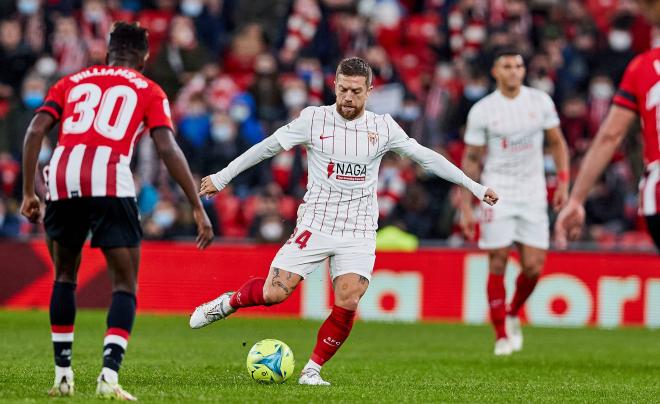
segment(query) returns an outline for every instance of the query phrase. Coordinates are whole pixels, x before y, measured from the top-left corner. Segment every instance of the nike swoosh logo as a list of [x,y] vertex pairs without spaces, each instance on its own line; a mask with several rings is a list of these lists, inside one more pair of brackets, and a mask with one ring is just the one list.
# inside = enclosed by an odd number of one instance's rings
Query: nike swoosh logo
[[322,140],[323,140],[334,137],[335,136],[325,136],[321,135],[320,138]]

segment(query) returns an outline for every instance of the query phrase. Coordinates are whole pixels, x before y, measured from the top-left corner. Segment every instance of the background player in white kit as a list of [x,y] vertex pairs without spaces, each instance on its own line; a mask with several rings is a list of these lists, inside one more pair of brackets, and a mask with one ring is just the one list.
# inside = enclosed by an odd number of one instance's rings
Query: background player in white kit
[[372,73],[368,64],[360,58],[347,58],[338,65],[335,84],[336,105],[304,108],[299,117],[231,162],[225,169],[202,180],[200,195],[212,196],[222,189],[239,173],[261,161],[296,145],[304,145],[307,149],[309,173],[307,192],[298,210],[297,229],[273,259],[267,279],[254,277],[234,292],[227,292],[215,299],[196,308],[190,319],[190,327],[199,328],[226,317],[240,308],[261,305],[272,305],[284,301],[304,278],[329,257],[335,297],[331,314],[320,328],[314,350],[299,379],[299,384],[328,385],[320,376],[321,366],[332,357],[349,335],[360,298],[367,291],[375,259],[375,235],[378,217],[376,191],[378,168],[383,155],[390,150],[412,158],[432,173],[465,187],[480,200],[492,205],[498,200],[495,192],[475,182],[443,157],[409,138],[390,115],[377,115],[364,109],[371,87]]
[[[525,75],[524,61],[519,52],[507,50],[497,53],[491,73],[497,82],[497,90],[477,102],[469,112],[464,140],[467,146],[463,157],[462,168],[472,179],[478,179],[481,169],[480,165],[484,156],[483,184],[498,190],[501,200],[495,207],[485,207],[481,210],[479,247],[489,252],[489,275],[487,289],[491,320],[496,332],[495,355],[507,355],[522,349],[522,336],[518,312],[533,290],[543,267],[549,242],[549,229],[543,148],[544,136],[557,168],[558,185],[553,198],[553,208],[558,211],[567,200],[569,179],[568,169],[569,159],[568,150],[559,126],[559,120],[552,99],[544,92],[522,85]],[[522,270],[517,279],[515,293],[508,309],[503,278],[510,250],[513,243],[518,246]],[[474,238],[476,221],[469,198],[463,198],[461,226],[468,239]]]

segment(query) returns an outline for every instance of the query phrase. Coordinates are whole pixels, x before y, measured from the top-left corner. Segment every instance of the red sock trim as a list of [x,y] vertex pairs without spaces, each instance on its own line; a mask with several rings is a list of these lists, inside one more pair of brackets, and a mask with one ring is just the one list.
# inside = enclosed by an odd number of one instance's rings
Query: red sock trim
[[107,329],[105,336],[112,335],[120,336],[121,337],[127,340],[128,340],[129,336],[130,336],[130,332],[121,328],[112,327]]
[[56,333],[70,333],[74,332],[74,325],[51,325],[51,332]]

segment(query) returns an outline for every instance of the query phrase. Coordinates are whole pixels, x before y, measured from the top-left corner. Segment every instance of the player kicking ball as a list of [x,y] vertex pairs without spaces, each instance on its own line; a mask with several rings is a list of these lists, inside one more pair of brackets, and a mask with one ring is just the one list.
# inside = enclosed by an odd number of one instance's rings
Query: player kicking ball
[[300,144],[307,148],[309,179],[304,200],[298,209],[297,226],[291,237],[276,254],[266,278],[252,278],[233,292],[227,292],[195,309],[190,318],[190,327],[199,328],[227,317],[241,308],[277,304],[287,299],[304,278],[319,267],[320,263],[329,257],[334,297],[334,306],[318,333],[316,346],[299,379],[301,385],[330,385],[320,375],[321,368],[345,342],[352,328],[359,301],[368,288],[374,264],[378,215],[376,192],[378,169],[382,156],[390,150],[411,158],[433,173],[468,189],[470,193],[489,205],[495,204],[499,198],[494,191],[473,181],[441,155],[420,145],[403,131],[390,115],[379,115],[365,110],[365,104],[372,87],[372,70],[364,60],[354,57],[343,60],[337,67],[335,85],[336,105],[304,108],[299,117],[244,153],[219,172],[202,179],[200,195],[210,197],[222,190],[234,177],[255,164]]
[[74,394],[74,374],[71,366],[76,308],[75,290],[82,249],[87,236],[91,232],[91,248],[101,248],[106,260],[112,285],[112,297],[103,344],[103,365],[97,380],[97,396],[105,399],[136,400],[120,386],[118,376],[135,319],[137,280],[142,235],[130,162],[135,145],[144,132],[148,130],[168,170],[183,190],[192,207],[198,233],[197,246],[204,249],[213,239],[211,225],[197,194],[195,184],[183,154],[175,142],[167,98],[162,89],[140,73],[148,56],[147,31],[137,25],[119,22],[113,28],[108,45],[107,66],[93,66],[60,79],[50,90],[43,106],[38,109],[28,128],[25,139],[23,167],[23,198],[21,213],[32,222],[41,221],[42,214],[39,199],[35,193],[35,172],[42,139],[57,123],[61,122],[57,145],[45,173],[47,189],[44,223],[48,248],[55,267],[55,276],[50,303],[50,320],[55,363],[55,380],[49,396],[70,396]]
[[[464,140],[467,145],[461,166],[471,178],[479,178],[482,160],[485,156],[482,180],[487,186],[498,189],[502,200],[497,206],[483,208],[481,212],[479,247],[488,252],[489,272],[487,291],[491,319],[496,335],[494,355],[508,355],[523,348],[523,338],[518,312],[534,289],[544,264],[549,243],[549,226],[543,150],[545,140],[554,160],[558,175],[558,185],[553,197],[553,206],[556,212],[562,208],[568,197],[569,176],[568,171],[569,157],[567,147],[559,126],[559,120],[552,99],[544,92],[522,85],[526,73],[522,56],[517,51],[505,50],[495,56],[492,72],[497,84],[497,89],[476,103],[469,113]],[[513,298],[507,308],[504,279],[509,253],[513,243],[518,247],[522,269],[517,279]],[[467,238],[474,238],[476,221],[469,198],[464,197],[461,209],[461,226]]]

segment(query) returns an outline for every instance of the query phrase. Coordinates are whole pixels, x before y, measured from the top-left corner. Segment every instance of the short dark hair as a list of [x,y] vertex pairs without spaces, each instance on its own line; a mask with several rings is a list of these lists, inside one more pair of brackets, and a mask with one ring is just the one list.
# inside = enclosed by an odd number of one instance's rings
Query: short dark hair
[[501,57],[510,56],[519,56],[523,57],[522,53],[518,50],[514,48],[512,48],[504,47],[499,49],[495,52],[493,60],[493,64],[495,64]]
[[372,79],[373,75],[372,70],[368,63],[364,60],[358,57],[350,57],[342,60],[339,64],[336,71],[336,75],[341,74],[347,76],[361,76],[365,77],[366,81],[367,87],[370,87],[372,83]]
[[148,52],[148,34],[146,29],[141,27],[138,23],[131,23],[121,21],[114,23],[108,46],[108,53],[117,58],[134,58],[141,61]]

